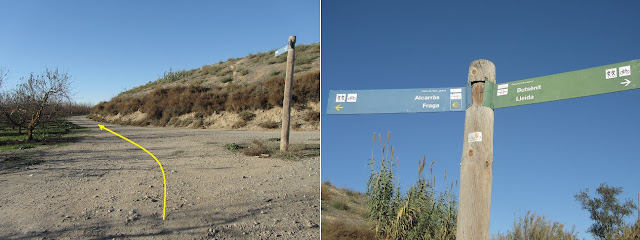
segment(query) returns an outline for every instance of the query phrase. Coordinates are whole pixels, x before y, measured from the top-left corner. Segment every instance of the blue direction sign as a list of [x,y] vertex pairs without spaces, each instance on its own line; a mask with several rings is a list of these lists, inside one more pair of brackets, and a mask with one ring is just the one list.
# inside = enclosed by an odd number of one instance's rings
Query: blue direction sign
[[275,57],[276,57],[288,51],[289,47],[289,45],[285,45],[285,46],[275,51]]
[[470,88],[466,87],[460,87],[456,88],[434,88],[412,89],[359,90],[331,90],[329,93],[329,99],[326,114],[359,114],[382,113],[405,113],[428,112],[463,111],[467,109],[471,102],[470,95],[471,97]]

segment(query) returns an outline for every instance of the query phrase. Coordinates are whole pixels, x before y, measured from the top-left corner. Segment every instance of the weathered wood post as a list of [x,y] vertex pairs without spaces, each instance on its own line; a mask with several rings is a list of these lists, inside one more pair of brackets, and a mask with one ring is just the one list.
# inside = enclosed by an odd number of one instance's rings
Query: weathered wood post
[[492,179],[493,147],[494,110],[482,105],[485,80],[495,84],[496,80],[495,67],[493,63],[487,60],[482,59],[473,61],[470,65],[468,79],[472,87],[472,106],[467,109],[465,115],[465,124],[463,150],[461,164],[460,175],[459,206],[458,210],[456,239],[463,240],[489,239],[489,233]]
[[287,151],[289,143],[290,120],[291,100],[292,95],[291,91],[293,80],[294,67],[295,57],[295,48],[296,36],[290,36],[288,42],[288,51],[286,73],[285,77],[284,94],[283,104],[282,127],[280,149],[282,151]]

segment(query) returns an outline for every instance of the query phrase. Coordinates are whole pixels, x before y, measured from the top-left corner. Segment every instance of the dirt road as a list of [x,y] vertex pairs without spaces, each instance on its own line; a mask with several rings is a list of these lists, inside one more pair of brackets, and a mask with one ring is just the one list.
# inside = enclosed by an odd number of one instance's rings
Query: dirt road
[[[234,131],[142,127],[133,127],[105,124],[106,127],[136,142],[154,154],[162,164],[166,175],[167,189],[166,220],[162,220],[163,185],[162,174],[156,161],[142,150],[106,131],[100,131],[96,122],[82,117],[73,117],[72,122],[92,129],[89,136],[79,142],[65,146],[39,151],[33,157],[46,161],[27,170],[0,175],[0,239],[259,239],[319,239],[320,208],[319,197],[320,169],[319,156],[299,161],[251,157],[227,151],[223,145],[233,142],[250,142],[255,139],[279,138],[280,132]],[[313,132],[292,132],[291,143],[319,143],[319,131]]]

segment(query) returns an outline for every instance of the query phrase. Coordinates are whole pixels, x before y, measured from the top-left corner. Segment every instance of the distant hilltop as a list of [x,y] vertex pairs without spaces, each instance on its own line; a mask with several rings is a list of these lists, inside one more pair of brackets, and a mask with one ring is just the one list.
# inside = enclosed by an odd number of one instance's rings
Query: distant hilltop
[[[284,86],[285,68],[287,57],[286,53],[274,58],[274,50],[238,58],[231,58],[226,61],[196,69],[164,72],[163,76],[154,81],[123,92],[109,101],[100,103],[93,107],[89,117],[95,120],[119,124],[142,126],[160,126],[225,129],[276,129],[280,127]],[[296,50],[292,96],[291,126],[293,130],[318,130],[320,118],[320,43],[296,46]]]

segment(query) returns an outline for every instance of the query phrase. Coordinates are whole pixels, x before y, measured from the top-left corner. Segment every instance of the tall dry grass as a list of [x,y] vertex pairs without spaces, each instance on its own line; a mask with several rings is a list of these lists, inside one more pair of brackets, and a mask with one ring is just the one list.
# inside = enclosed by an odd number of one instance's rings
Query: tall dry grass
[[564,224],[548,220],[543,216],[539,216],[528,211],[525,216],[514,222],[513,229],[505,234],[499,234],[492,237],[493,240],[512,240],[516,239],[539,240],[577,240],[578,238],[574,227],[570,230],[566,230]]
[[344,221],[339,220],[337,221],[322,221],[321,234],[323,240],[371,240],[376,239],[376,234],[373,230],[366,228],[350,224]]
[[[208,115],[224,111],[239,113],[250,110],[267,110],[283,104],[284,78],[275,76],[259,83],[239,85],[232,83],[224,87],[206,87],[198,85],[182,86],[177,86],[166,88],[158,88],[141,97],[129,96],[117,97],[108,102],[102,102],[91,108],[92,116],[124,115],[140,111],[147,114],[147,118],[137,124],[142,125],[154,125],[163,126],[168,124],[173,119],[185,114],[195,112],[201,115]],[[302,108],[309,102],[319,102],[320,71],[311,71],[296,77],[292,95],[294,107]],[[315,121],[315,114],[308,119]]]
[[[378,238],[387,239],[455,239],[457,208],[456,196],[452,193],[453,184],[441,191],[436,191],[435,178],[428,176],[432,174],[432,168],[435,161],[431,163],[429,175],[423,174],[426,163],[426,157],[419,162],[418,181],[409,188],[405,194],[401,194],[394,169],[399,163],[399,159],[395,154],[395,150],[390,144],[390,133],[388,133],[386,143],[382,142],[381,135],[374,135],[372,145],[372,154],[369,165],[372,169],[367,186],[366,196],[370,222],[374,228]],[[380,164],[376,168],[375,149],[376,136],[381,150]]]

